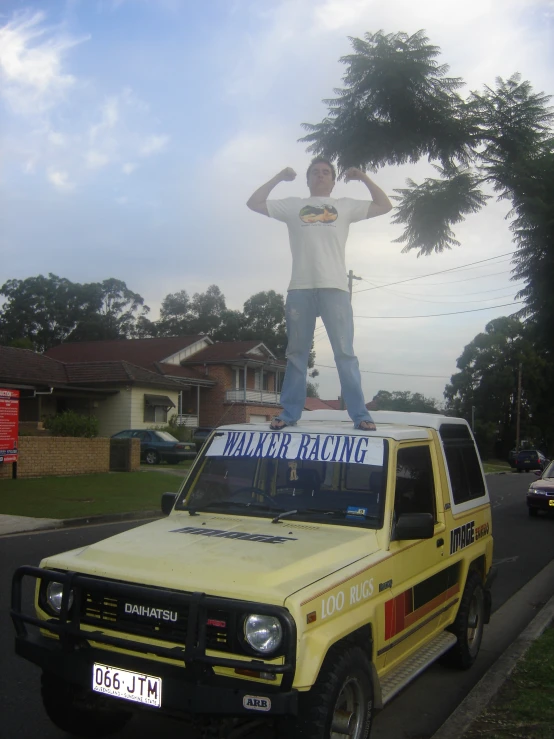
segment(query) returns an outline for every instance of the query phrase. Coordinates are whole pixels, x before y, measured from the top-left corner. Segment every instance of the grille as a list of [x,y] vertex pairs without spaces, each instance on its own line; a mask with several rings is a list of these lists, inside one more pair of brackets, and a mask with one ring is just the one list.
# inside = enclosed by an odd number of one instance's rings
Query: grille
[[[186,606],[177,608],[163,605],[108,596],[95,592],[88,591],[83,593],[81,612],[81,623],[106,628],[120,632],[154,638],[175,643],[185,644],[188,630],[189,610]],[[206,621],[206,649],[231,652],[229,635],[230,631],[230,615],[223,611],[208,610],[202,612]],[[196,640],[198,637],[198,624],[196,630]]]

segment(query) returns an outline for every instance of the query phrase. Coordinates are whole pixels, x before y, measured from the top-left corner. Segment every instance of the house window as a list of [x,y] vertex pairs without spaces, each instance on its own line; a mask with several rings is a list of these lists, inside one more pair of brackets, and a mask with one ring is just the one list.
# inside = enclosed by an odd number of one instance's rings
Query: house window
[[145,404],[144,413],[144,422],[166,423],[167,421],[168,409],[160,406],[151,406]]
[[167,415],[170,408],[175,407],[175,403],[167,396],[150,394],[144,394],[144,413],[143,418],[144,422],[167,423]]
[[238,389],[240,390],[244,389],[244,368],[234,368],[234,389]]
[[269,377],[267,372],[256,371],[255,376],[255,389],[260,390],[267,391],[269,386],[268,381]]

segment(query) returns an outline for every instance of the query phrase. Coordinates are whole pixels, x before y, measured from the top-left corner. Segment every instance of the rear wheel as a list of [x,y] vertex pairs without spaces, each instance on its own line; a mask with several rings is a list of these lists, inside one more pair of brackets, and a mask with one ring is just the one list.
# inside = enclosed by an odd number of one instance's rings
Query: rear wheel
[[145,454],[145,460],[147,464],[152,465],[159,464],[160,460],[158,453],[154,450],[147,450]]
[[481,577],[477,571],[469,571],[455,623],[449,629],[457,638],[457,643],[444,655],[443,662],[460,669],[467,669],[472,666],[477,657],[483,636],[485,609],[485,597]]
[[131,718],[131,712],[120,709],[118,703],[104,697],[96,694],[92,691],[69,683],[63,679],[48,672],[43,672],[41,680],[41,690],[43,705],[50,720],[60,729],[73,735],[90,739],[105,737],[109,736],[121,730]]
[[373,685],[371,677],[371,666],[368,656],[360,647],[350,646],[332,648],[327,655],[315,684],[308,693],[299,693],[299,707],[297,716],[286,719],[279,734],[290,739],[339,739],[346,736],[352,739],[367,739],[371,728],[373,709]]

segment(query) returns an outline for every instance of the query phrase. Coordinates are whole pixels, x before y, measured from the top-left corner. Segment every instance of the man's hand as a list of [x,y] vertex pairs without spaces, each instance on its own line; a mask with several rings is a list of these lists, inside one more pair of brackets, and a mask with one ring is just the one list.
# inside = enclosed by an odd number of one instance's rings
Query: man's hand
[[346,182],[353,180],[365,181],[366,175],[361,170],[357,168],[352,167],[346,170],[344,174],[344,178]]
[[287,181],[293,181],[297,176],[295,171],[291,168],[287,167],[277,174],[268,182],[261,186],[249,199],[247,203],[247,207],[256,212],[264,215],[269,216],[266,202],[271,192],[280,182]]
[[281,181],[293,181],[297,175],[295,171],[291,167],[287,167],[280,172],[276,177]]

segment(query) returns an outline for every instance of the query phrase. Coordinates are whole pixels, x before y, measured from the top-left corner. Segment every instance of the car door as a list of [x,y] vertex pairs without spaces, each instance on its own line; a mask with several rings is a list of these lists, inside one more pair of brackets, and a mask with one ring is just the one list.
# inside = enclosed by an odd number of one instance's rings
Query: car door
[[[379,652],[386,656],[386,668],[402,660],[441,630],[441,616],[444,612],[450,589],[457,583],[456,575],[448,564],[444,506],[439,485],[438,464],[434,447],[429,443],[411,443],[398,446],[396,454],[396,477],[394,493],[394,510],[390,549],[390,569],[392,581],[391,596],[385,602],[385,625],[384,642]],[[395,523],[400,516],[412,513],[431,513],[434,521],[433,535],[430,539],[401,541],[395,540]]]

